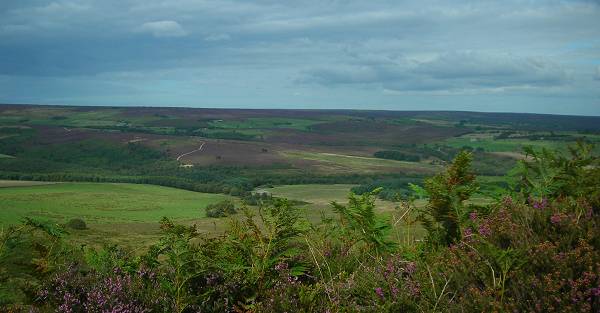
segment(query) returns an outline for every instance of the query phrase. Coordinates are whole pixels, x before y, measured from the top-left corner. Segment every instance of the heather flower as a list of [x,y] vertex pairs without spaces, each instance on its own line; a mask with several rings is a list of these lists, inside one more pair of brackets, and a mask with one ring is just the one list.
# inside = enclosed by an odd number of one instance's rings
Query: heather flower
[[397,298],[398,292],[399,294],[399,289],[397,287],[393,286],[391,289],[392,296],[395,298]]
[[465,240],[467,242],[472,242],[473,240],[473,230],[469,227],[463,230],[463,240]]
[[420,293],[420,288],[417,282],[409,281],[407,284],[407,289],[410,295],[414,297],[418,296]]
[[375,287],[375,292],[383,301],[385,298],[385,296],[382,288],[381,287],[377,287],[376,289]]
[[472,236],[472,229],[470,228],[466,228],[463,233],[464,238],[465,237],[469,237]]
[[478,216],[477,217],[477,213],[475,212],[471,212],[469,215],[470,220],[472,221],[476,221]]
[[416,263],[414,262],[408,262],[405,268],[406,273],[411,274],[413,274],[416,270]]
[[539,201],[536,200],[530,197],[529,201],[535,209],[541,210],[546,208],[548,204],[548,202],[547,198],[543,198]]
[[562,219],[561,215],[557,214],[553,214],[550,219],[551,223],[555,225],[559,224],[562,220]]
[[489,237],[491,234],[491,230],[488,224],[483,224],[479,227],[478,231],[481,236],[485,237]]
[[50,292],[46,289],[41,290],[38,294],[38,297],[42,300],[44,300],[48,297],[49,293]]
[[394,266],[393,262],[390,259],[387,263],[386,268],[383,274],[386,278],[391,274],[393,273],[395,269]]
[[210,286],[215,285],[217,282],[219,277],[218,276],[216,273],[211,273],[207,275],[206,280],[206,284]]
[[282,262],[275,265],[275,270],[280,271],[286,270],[288,267],[287,263]]
[[586,218],[588,219],[591,219],[593,215],[593,209],[591,207],[587,210],[586,214]]
[[391,260],[389,261],[388,261],[386,269],[389,272],[393,272],[394,270],[394,266]]

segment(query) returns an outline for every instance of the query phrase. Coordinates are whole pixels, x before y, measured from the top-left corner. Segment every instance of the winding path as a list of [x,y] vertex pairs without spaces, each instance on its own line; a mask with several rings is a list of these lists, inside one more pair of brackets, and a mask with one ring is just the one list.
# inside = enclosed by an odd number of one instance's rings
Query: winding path
[[198,152],[202,150],[204,145],[205,145],[205,142],[202,142],[199,148],[186,153],[184,153],[178,156],[176,160],[179,161],[180,161],[181,158],[187,155],[189,155],[193,153]]

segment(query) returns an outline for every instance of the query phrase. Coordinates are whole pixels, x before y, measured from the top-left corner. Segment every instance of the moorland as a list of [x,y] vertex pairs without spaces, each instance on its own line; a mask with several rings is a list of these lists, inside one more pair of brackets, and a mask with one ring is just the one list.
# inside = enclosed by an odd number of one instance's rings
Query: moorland
[[75,312],[157,312],[408,311],[524,311],[541,312],[592,311],[600,309],[599,167],[600,117],[501,113],[414,111],[200,109],[190,108],[48,106],[0,104],[0,306],[9,311],[31,310]]

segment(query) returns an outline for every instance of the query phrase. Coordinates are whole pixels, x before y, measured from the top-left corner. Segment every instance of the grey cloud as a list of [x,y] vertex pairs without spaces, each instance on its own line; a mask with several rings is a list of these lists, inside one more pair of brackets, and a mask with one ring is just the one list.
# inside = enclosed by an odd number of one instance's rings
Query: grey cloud
[[419,22],[414,19],[418,16],[411,12],[401,11],[371,11],[369,12],[358,12],[347,14],[336,14],[317,16],[310,16],[297,18],[277,19],[262,21],[244,25],[242,30],[256,32],[285,32],[315,29],[322,30],[327,29],[349,27],[364,27],[367,25],[371,25],[396,23],[396,25],[403,23],[412,23]]
[[567,83],[567,75],[561,67],[555,64],[531,58],[519,58],[510,56],[477,54],[476,53],[449,53],[441,55],[432,60],[423,62],[410,62],[406,60],[400,60],[396,63],[392,62],[378,63],[369,60],[364,65],[346,67],[313,69],[308,72],[298,81],[326,85],[367,84],[381,86],[387,89],[398,90],[425,91],[446,89],[450,90],[465,89],[476,89],[561,86]]
[[31,27],[27,25],[19,25],[7,24],[9,25],[4,25],[0,26],[0,34],[13,34],[26,33],[26,32],[31,30]]
[[209,35],[204,38],[205,41],[226,41],[231,39],[231,36],[227,34],[220,33],[218,34],[213,34]]
[[600,81],[600,67],[599,65],[596,69],[594,77],[594,79]]
[[[115,73],[131,73],[127,83],[132,91],[127,97],[132,104],[139,104],[134,98],[147,99],[145,86],[155,80],[166,81],[156,73],[175,73],[168,78],[173,103],[198,100],[242,106],[268,102],[286,104],[292,94],[302,94],[305,102],[317,107],[329,104],[362,103],[400,103],[408,91],[424,96],[418,103],[434,102],[428,95],[465,92],[482,95],[511,93],[511,103],[519,90],[527,90],[529,102],[547,103],[548,94],[559,95],[564,99],[578,99],[589,106],[600,94],[597,90],[600,28],[598,1],[524,1],[520,0],[486,1],[403,0],[341,1],[304,0],[292,1],[257,0],[102,0],[32,0],[0,1],[0,75],[5,75],[0,84],[0,102],[8,102],[30,85],[36,85],[36,98],[41,102],[51,89],[71,100],[89,103],[91,99],[107,99]],[[79,92],[71,91],[63,85],[49,85],[52,79],[90,81]],[[208,97],[198,96],[196,86],[189,84],[197,78],[212,91]],[[191,100],[180,95],[195,94]],[[268,95],[255,90],[271,90]],[[226,70],[227,76],[216,75]],[[94,90],[94,85],[107,87]],[[444,98],[449,104],[456,100]],[[168,91],[162,99],[169,99]]]
[[188,34],[178,22],[169,20],[163,20],[161,21],[147,22],[136,28],[136,32],[149,33],[156,37],[180,37],[185,36]]
[[520,86],[520,85],[537,86],[547,86],[560,85],[565,83],[567,78],[565,71],[555,64],[533,58],[522,58],[510,56],[477,54],[471,53],[452,53],[450,54],[445,54],[433,61],[420,64],[416,69],[415,73],[420,74],[424,74],[436,79],[463,80],[473,85],[479,85],[495,87]]

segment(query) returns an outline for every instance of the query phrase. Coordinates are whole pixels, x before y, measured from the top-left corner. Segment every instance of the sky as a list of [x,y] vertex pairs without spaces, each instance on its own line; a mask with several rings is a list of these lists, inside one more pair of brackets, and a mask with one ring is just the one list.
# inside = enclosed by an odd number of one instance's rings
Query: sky
[[454,110],[592,115],[600,115],[600,1],[582,0],[560,1],[481,0],[475,1],[404,1],[306,0],[284,1],[260,0],[97,0],[0,0],[0,103],[130,106],[189,106],[193,107],[415,110]]

